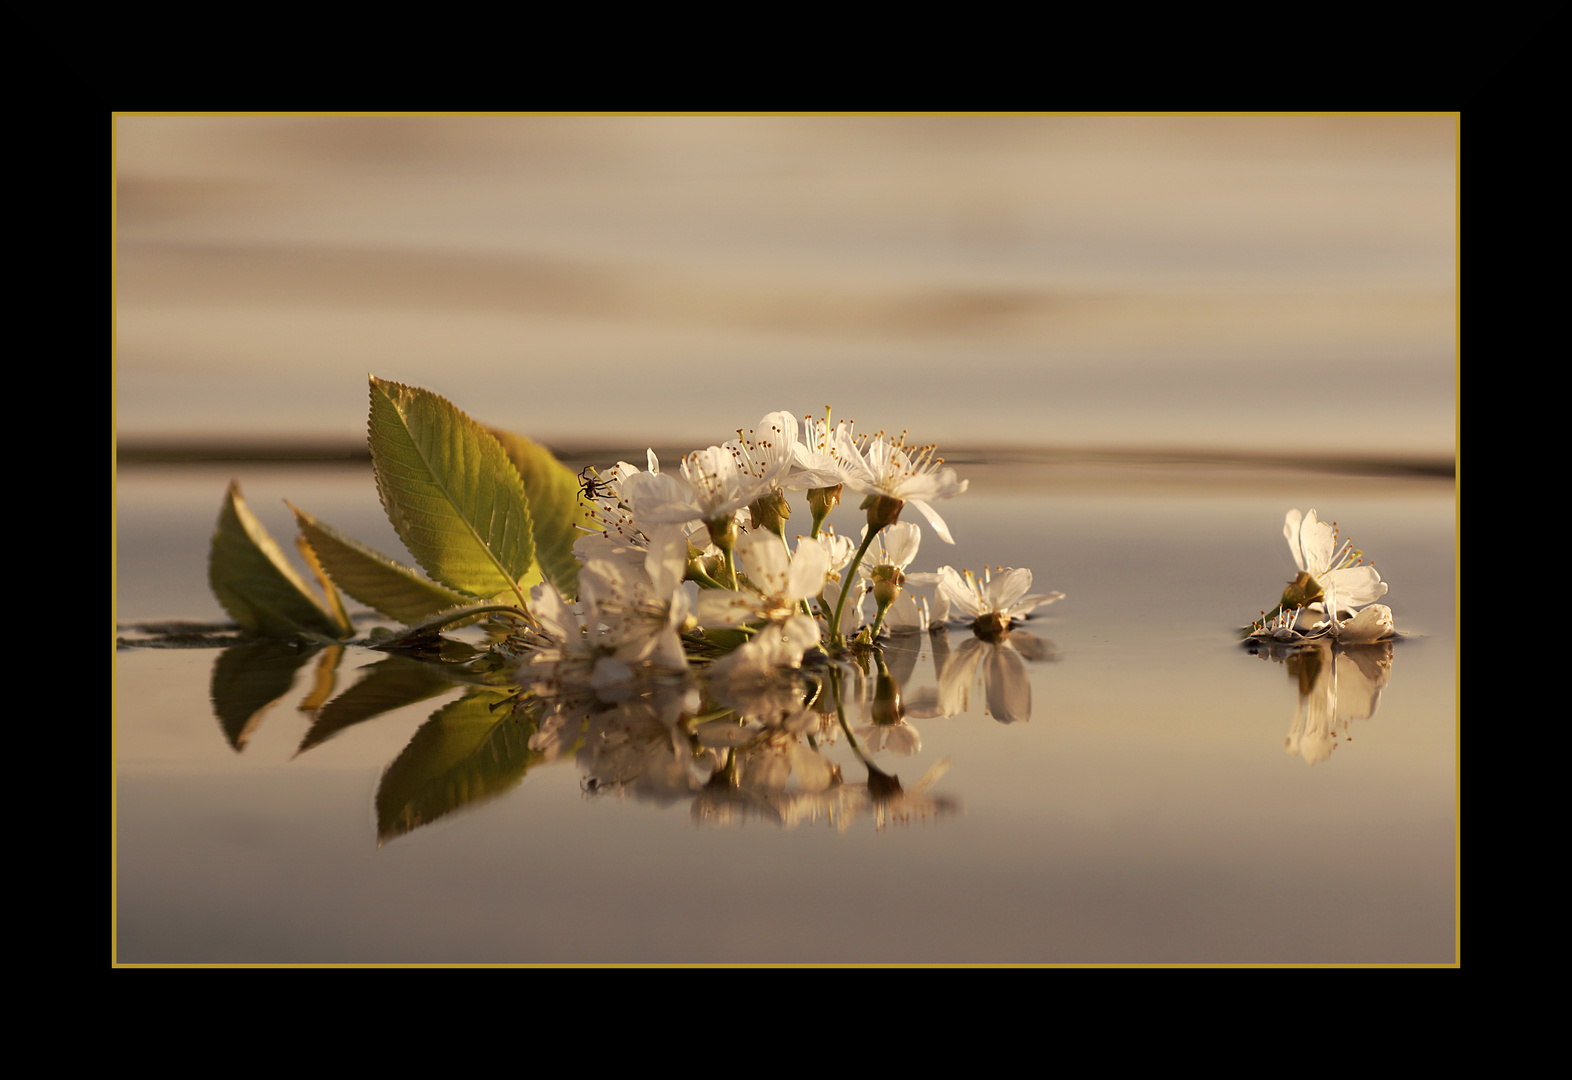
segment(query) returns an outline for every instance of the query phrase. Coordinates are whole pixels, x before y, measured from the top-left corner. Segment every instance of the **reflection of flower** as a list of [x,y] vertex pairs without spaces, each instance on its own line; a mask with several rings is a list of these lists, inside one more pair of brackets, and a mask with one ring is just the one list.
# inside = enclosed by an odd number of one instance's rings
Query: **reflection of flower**
[[944,715],[952,717],[968,710],[972,687],[980,677],[983,685],[987,711],[999,722],[1006,723],[1029,720],[1031,711],[1031,688],[1022,653],[1015,647],[1015,637],[1028,635],[1014,635],[1000,640],[989,641],[974,636],[965,641],[955,653],[948,657],[939,677],[940,707]]
[[1299,687],[1299,699],[1285,743],[1285,751],[1312,765],[1328,759],[1339,742],[1353,738],[1348,732],[1349,721],[1371,718],[1375,714],[1381,693],[1390,678],[1392,647],[1390,642],[1344,645],[1323,640],[1291,651],[1283,661]]
[[866,753],[873,755],[885,749],[898,756],[909,756],[921,750],[920,733],[904,719],[906,711],[902,701],[901,684],[904,680],[892,673],[880,650],[876,655],[878,666],[872,700],[865,702],[867,722],[859,725],[855,733],[863,744]]

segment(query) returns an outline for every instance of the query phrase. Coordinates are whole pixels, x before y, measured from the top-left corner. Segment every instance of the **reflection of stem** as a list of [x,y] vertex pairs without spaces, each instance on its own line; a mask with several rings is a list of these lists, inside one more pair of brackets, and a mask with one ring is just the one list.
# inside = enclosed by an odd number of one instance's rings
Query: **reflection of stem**
[[840,693],[838,673],[831,669],[831,684],[834,692],[839,722],[855,755],[868,772],[868,792],[877,801],[883,801],[902,794],[902,789],[898,779],[895,775],[887,773],[875,766],[861,748],[846,721]]
[[856,582],[856,571],[875,537],[880,530],[870,529],[858,549],[852,561],[842,576],[843,587],[840,592],[835,611],[831,619],[829,629],[831,644],[838,647],[841,643],[838,627],[847,596]]
[[846,735],[853,752],[865,766],[872,768],[870,761],[859,745],[846,720],[841,691],[839,671],[832,667],[830,671],[830,683],[835,703],[838,721]]
[[813,685],[813,693],[805,698],[803,705],[804,708],[812,708],[816,703],[823,690],[823,681],[818,679],[814,679],[810,676],[804,676],[812,681]]

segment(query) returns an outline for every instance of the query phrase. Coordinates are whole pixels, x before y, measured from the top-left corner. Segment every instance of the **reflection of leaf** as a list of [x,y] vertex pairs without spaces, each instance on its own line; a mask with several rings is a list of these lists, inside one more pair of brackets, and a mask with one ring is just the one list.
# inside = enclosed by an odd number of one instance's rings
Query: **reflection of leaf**
[[312,688],[297,707],[299,711],[310,714],[314,717],[331,696],[336,683],[336,673],[345,651],[343,645],[333,645],[325,649],[318,662]]
[[394,656],[364,668],[360,680],[323,707],[300,745],[297,754],[321,744],[346,728],[396,709],[439,695],[453,688],[455,684],[436,665]]
[[314,647],[301,648],[283,641],[257,641],[231,647],[220,653],[214,663],[210,692],[215,714],[228,741],[237,752],[241,751],[260,723],[266,710],[289,692],[297,672],[316,651]]
[[523,436],[493,428],[487,428],[497,439],[520,473],[526,493],[533,526],[536,561],[544,577],[553,584],[566,599],[576,599],[578,563],[572,551],[574,542],[586,533],[577,525],[593,528],[593,521],[581,496],[579,480],[547,450]]
[[395,838],[454,811],[500,795],[521,781],[528,767],[545,759],[527,746],[535,725],[513,713],[504,691],[475,690],[437,711],[415,734],[408,746],[383,774],[376,797],[379,843]]
[[406,624],[417,624],[437,613],[472,601],[473,597],[446,588],[421,576],[415,571],[341,533],[291,504],[303,537],[311,546],[335,582],[352,597],[381,613]]
[[401,540],[430,577],[448,587],[482,599],[515,589],[534,562],[534,540],[526,495],[518,471],[495,438],[445,399],[427,391],[372,378],[369,438],[377,484],[385,508]]
[[319,602],[287,561],[274,540],[246,506],[237,481],[231,481],[211,543],[209,565],[209,584],[224,609],[246,630],[263,636],[290,637],[302,632],[344,637],[353,632],[347,621],[338,619]]

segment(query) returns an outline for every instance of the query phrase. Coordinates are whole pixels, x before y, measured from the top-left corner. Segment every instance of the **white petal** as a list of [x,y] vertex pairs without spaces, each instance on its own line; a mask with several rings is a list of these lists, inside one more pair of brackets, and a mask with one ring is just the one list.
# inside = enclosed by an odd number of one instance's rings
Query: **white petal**
[[1048,594],[1039,594],[1025,597],[1016,604],[1010,611],[1011,617],[1022,618],[1040,606],[1045,606],[1063,598],[1065,594],[1056,590]]
[[1010,613],[1018,600],[1027,593],[1031,586],[1033,578],[1032,572],[1026,568],[1005,568],[992,580],[991,587],[992,605],[995,611],[1005,614]]
[[881,537],[890,563],[904,570],[915,559],[920,543],[921,535],[920,528],[913,523],[898,521],[884,529]]
[[663,525],[653,529],[650,534],[650,546],[645,562],[645,567],[651,579],[656,596],[664,601],[671,597],[685,577],[688,551],[688,544],[685,532],[680,525]]
[[1300,527],[1299,544],[1303,557],[1302,568],[1318,579],[1329,567],[1334,550],[1334,532],[1331,526],[1318,520],[1316,512],[1312,507]]
[[939,581],[936,592],[938,597],[944,604],[947,618],[949,605],[957,608],[964,616],[975,619],[984,613],[976,593],[952,567],[945,566],[938,569]]
[[788,586],[791,561],[784,542],[775,533],[760,530],[744,534],[736,543],[736,556],[748,578],[765,596],[785,596]]
[[1391,609],[1385,605],[1373,604],[1362,609],[1352,618],[1342,624],[1339,640],[1346,643],[1373,642],[1395,634]]
[[563,600],[555,587],[547,582],[543,582],[531,591],[530,611],[544,626],[548,633],[557,641],[576,644],[580,634],[581,622]]
[[815,541],[804,538],[799,538],[796,554],[791,561],[785,595],[792,600],[799,600],[817,596],[825,584],[829,571],[829,558],[822,546]]
[[1302,517],[1301,513],[1296,509],[1292,509],[1285,515],[1284,535],[1288,542],[1297,567],[1301,571],[1305,570],[1305,562],[1300,549],[1299,534]]
[[1331,594],[1335,591],[1336,601],[1340,611],[1351,611],[1365,606],[1379,599],[1388,592],[1388,585],[1380,579],[1378,571],[1371,565],[1360,565],[1326,573],[1321,579],[1323,590]]
[[909,499],[909,503],[917,508],[927,519],[939,537],[945,542],[953,545],[955,542],[947,525],[928,502],[922,499]]
[[726,590],[707,589],[700,592],[697,600],[696,615],[700,624],[707,627],[732,627],[740,625],[758,617],[758,597],[753,594]]

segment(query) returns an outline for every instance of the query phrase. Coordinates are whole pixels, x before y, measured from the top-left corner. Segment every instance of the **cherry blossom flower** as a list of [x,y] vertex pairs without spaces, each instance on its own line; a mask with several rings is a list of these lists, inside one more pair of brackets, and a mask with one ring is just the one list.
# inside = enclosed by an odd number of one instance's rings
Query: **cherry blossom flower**
[[903,504],[909,502],[924,515],[941,539],[953,545],[954,540],[947,525],[931,505],[933,501],[952,498],[964,492],[970,482],[958,479],[953,469],[942,466],[943,459],[934,457],[935,445],[908,449],[904,435],[893,441],[881,433],[859,448],[849,437],[839,444],[849,487],[873,500],[889,500],[883,508],[870,507],[870,524],[880,527],[895,522]]
[[1350,540],[1337,544],[1338,533],[1335,525],[1320,521],[1313,508],[1303,517],[1297,509],[1290,510],[1285,517],[1284,534],[1300,574],[1283,593],[1282,607],[1323,606],[1327,590],[1335,591],[1339,610],[1353,611],[1379,599],[1387,593],[1388,587],[1373,566],[1363,564],[1363,553],[1353,548]]
[[952,607],[971,620],[974,632],[983,637],[998,637],[1009,632],[1012,621],[1021,619],[1037,608],[1063,598],[1063,592],[1027,595],[1033,580],[1032,571],[1024,568],[1000,568],[997,580],[986,567],[980,580],[967,571],[958,574],[950,565],[939,568],[937,592],[944,609],[939,618],[948,618]]
[[760,620],[780,622],[800,615],[802,601],[818,595],[825,585],[828,573],[828,557],[823,546],[812,540],[800,540],[795,555],[789,554],[777,536],[756,530],[743,536],[737,542],[736,552],[743,571],[753,588],[749,590],[706,590],[698,597],[698,617],[701,624],[713,627],[733,627]]

